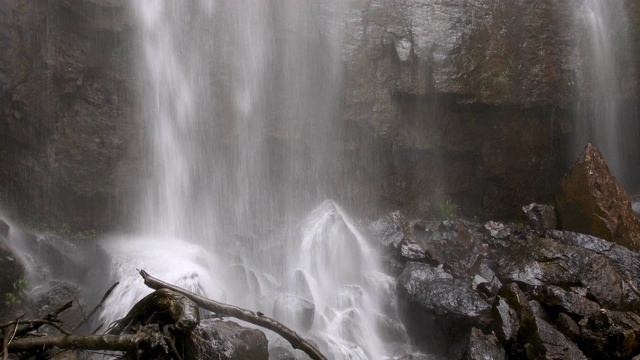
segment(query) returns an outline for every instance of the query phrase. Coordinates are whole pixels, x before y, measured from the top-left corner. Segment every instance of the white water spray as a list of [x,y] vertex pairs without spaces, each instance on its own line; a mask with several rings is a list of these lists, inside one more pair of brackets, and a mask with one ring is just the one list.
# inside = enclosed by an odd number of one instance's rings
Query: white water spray
[[102,321],[109,322],[124,315],[136,301],[148,293],[135,269],[144,269],[157,278],[197,291],[211,298],[269,314],[315,340],[332,359],[377,359],[388,354],[379,327],[395,314],[384,314],[383,303],[393,285],[388,277],[379,272],[376,255],[343,210],[331,201],[321,201],[341,183],[335,169],[340,161],[337,115],[342,74],[340,58],[341,24],[340,1],[304,2],[229,1],[185,2],[159,1],[132,1],[142,44],[138,70],[144,85],[140,97],[141,115],[148,133],[143,193],[132,225],[140,236],[104,240],[106,250],[113,256],[114,278],[121,282],[102,312]]
[[638,130],[634,114],[629,114],[624,108],[624,82],[629,76],[627,70],[632,67],[635,57],[629,50],[629,26],[625,1],[586,0],[582,2],[577,2],[576,19],[581,65],[577,73],[577,84],[587,93],[579,94],[580,103],[576,115],[576,146],[575,153],[580,152],[587,142],[591,142],[601,150],[613,174],[625,185],[630,186],[632,163],[638,156]]

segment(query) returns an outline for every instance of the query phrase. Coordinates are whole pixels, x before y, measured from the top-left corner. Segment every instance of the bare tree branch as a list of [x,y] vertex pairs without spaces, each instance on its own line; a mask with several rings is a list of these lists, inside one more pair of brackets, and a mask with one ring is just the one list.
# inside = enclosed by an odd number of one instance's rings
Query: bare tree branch
[[207,310],[220,314],[233,317],[266,328],[275,332],[280,335],[290,343],[292,347],[303,351],[314,360],[327,360],[327,358],[314,346],[305,339],[289,328],[275,320],[265,316],[256,314],[252,311],[240,308],[235,306],[222,303],[206,298],[176,286],[164,282],[151,276],[145,270],[140,270],[139,272],[148,287],[157,290],[164,288],[172,290],[189,298],[199,306]]

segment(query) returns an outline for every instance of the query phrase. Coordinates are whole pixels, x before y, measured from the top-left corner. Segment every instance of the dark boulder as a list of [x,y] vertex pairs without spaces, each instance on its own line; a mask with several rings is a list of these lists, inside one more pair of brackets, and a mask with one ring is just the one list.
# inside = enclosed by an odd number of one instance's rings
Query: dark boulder
[[582,287],[588,289],[587,296],[595,300],[601,307],[616,308],[624,308],[623,297],[623,282],[611,261],[606,257],[580,247],[567,246],[551,240],[534,236],[527,236],[523,239],[511,241],[507,249],[500,253],[501,258],[495,269],[498,276],[503,282],[517,282],[531,286],[552,285],[563,287]]
[[583,248],[593,253],[598,254],[607,258],[617,272],[621,280],[622,290],[622,310],[629,310],[640,311],[640,269],[640,254],[630,250],[623,246],[592,236],[573,232],[561,231],[547,231],[547,237],[563,245]]
[[395,257],[404,261],[417,261],[425,259],[425,250],[423,244],[419,242],[414,229],[399,211],[395,211],[371,224],[369,228],[375,239]]
[[503,286],[494,300],[492,308],[492,328],[497,337],[504,344],[509,345],[518,344],[521,340],[534,317],[533,312],[529,306],[526,296],[514,282]]
[[568,339],[559,331],[542,319],[535,317],[532,323],[532,331],[528,342],[525,346],[527,357],[529,359],[563,360],[566,359],[578,360],[587,359],[578,347]]
[[243,327],[232,321],[213,320],[203,320],[198,327],[194,330],[190,339],[184,359],[219,360],[265,360],[269,359],[268,343],[266,336],[262,331]]
[[632,209],[631,203],[626,193],[609,170],[600,151],[588,143],[580,156],[563,179],[559,190],[556,195],[557,209],[562,229],[593,235],[609,241],[613,241],[635,251],[640,251],[640,223]]
[[617,359],[629,359],[636,355],[640,352],[640,316],[634,313],[628,312],[603,311],[598,314],[584,319],[579,323],[581,336],[578,342],[586,355],[594,359],[610,360]]
[[506,353],[497,339],[494,334],[487,335],[483,334],[481,330],[472,327],[469,343],[469,347],[466,359],[469,360],[481,360],[490,359],[494,360],[505,359]]
[[522,208],[525,216],[526,225],[530,227],[535,233],[542,235],[547,230],[555,230],[557,227],[557,219],[554,207],[549,205],[532,203]]
[[468,349],[468,336],[462,334],[469,334],[472,327],[484,328],[488,327],[490,306],[480,295],[473,290],[470,282],[460,279],[455,279],[442,269],[419,263],[409,263],[398,280],[397,288],[402,316],[410,336],[414,342],[437,355],[459,358]]
[[600,306],[596,303],[590,300],[585,297],[587,292],[584,288],[584,295],[574,291],[566,291],[558,286],[548,285],[537,286],[532,288],[531,292],[534,299],[543,304],[546,309],[556,313],[564,313],[574,315],[580,318],[596,314],[600,311]]

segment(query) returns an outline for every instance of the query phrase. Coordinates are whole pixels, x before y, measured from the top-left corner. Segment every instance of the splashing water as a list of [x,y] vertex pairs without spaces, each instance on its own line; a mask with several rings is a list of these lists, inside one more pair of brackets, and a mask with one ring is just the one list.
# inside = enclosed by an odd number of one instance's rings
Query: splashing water
[[[112,257],[113,279],[121,282],[106,304],[100,319],[107,323],[123,316],[137,300],[149,293],[135,269],[143,269],[158,278],[218,300],[268,314],[314,340],[331,359],[378,359],[388,353],[379,324],[393,322],[396,313],[387,305],[393,294],[393,280],[379,271],[375,253],[347,215],[332,201],[322,200],[340,191],[339,117],[337,111],[343,72],[340,55],[341,31],[341,0],[324,0],[320,2],[213,1],[180,2],[159,0],[130,2],[140,34],[139,76],[143,85],[140,97],[140,114],[145,132],[145,162],[141,172],[141,195],[132,206],[138,209],[130,224],[137,236],[104,239],[103,246]],[[271,343],[279,343],[274,334],[268,334]]]

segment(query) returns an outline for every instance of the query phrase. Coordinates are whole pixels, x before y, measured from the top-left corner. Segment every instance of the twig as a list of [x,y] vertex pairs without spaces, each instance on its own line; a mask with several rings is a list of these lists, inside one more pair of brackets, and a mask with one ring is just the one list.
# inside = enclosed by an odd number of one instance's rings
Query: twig
[[104,325],[104,323],[101,323],[91,334],[91,335],[95,335]]
[[[49,325],[56,328],[62,333],[66,335],[71,335],[71,333],[66,330],[60,325],[56,321],[52,321],[40,319],[38,320],[25,320],[15,321],[11,323],[7,324],[2,324],[0,328],[9,326],[14,324],[19,325],[29,325],[28,327],[20,329],[19,334],[23,335],[33,330],[31,329],[36,329],[43,325]],[[25,332],[28,328],[30,330]],[[18,332],[16,328],[16,332]]]
[[183,360],[178,351],[172,339],[168,336],[164,336],[165,341],[169,346],[174,356],[171,357],[173,357],[177,360]]
[[[9,331],[10,330],[6,329],[3,331],[4,335],[3,337],[2,354],[2,360],[8,360],[8,347],[11,342],[14,338],[17,330],[19,319],[25,315],[23,314],[15,320],[13,330]],[[11,333],[11,337],[9,337],[9,333]]]
[[106,299],[108,298],[114,289],[119,283],[120,282],[116,282],[107,290],[100,301],[84,319],[70,332],[74,333],[83,325],[97,312],[99,308],[101,308]]
[[640,290],[637,289],[633,283],[630,277],[628,277],[627,280],[627,282],[629,286],[633,293],[634,292],[639,298],[640,296]]
[[140,270],[139,272],[148,287],[156,290],[164,288],[172,290],[181,294],[187,297],[193,301],[199,306],[207,310],[237,318],[271,330],[277,333],[289,342],[293,348],[302,350],[314,360],[327,360],[327,358],[313,345],[294,331],[273,319],[263,315],[260,316],[251,311],[234,306],[218,302],[196,294],[179,287],[164,282],[151,276],[145,270]]

